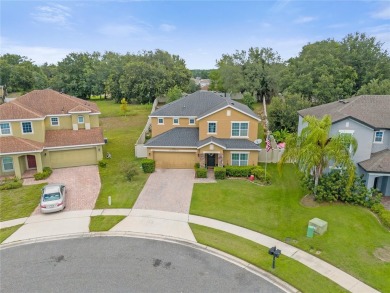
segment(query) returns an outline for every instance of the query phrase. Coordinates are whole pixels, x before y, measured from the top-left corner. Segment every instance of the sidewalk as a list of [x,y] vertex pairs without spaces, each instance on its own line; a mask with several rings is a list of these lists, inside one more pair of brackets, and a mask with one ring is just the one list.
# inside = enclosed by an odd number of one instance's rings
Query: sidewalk
[[40,238],[85,233],[89,233],[89,226],[90,216],[103,215],[122,215],[127,217],[111,229],[110,232],[121,233],[131,232],[146,235],[168,237],[193,243],[196,242],[195,238],[188,224],[193,223],[224,231],[250,240],[267,247],[277,246],[281,250],[283,255],[298,261],[333,281],[342,287],[352,292],[379,292],[348,274],[320,259],[295,247],[257,232],[213,219],[185,214],[151,210],[131,209],[107,209],[103,210],[88,210],[42,215],[37,215],[26,218],[9,221],[0,223],[0,228],[4,228],[13,225],[24,223],[24,225],[2,243],[0,247],[5,247],[9,244]]

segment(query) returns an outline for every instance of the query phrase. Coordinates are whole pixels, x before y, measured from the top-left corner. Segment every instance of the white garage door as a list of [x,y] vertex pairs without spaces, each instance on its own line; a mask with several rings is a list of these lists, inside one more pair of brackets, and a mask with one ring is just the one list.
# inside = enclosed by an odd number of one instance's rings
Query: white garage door
[[80,166],[97,164],[97,157],[95,148],[88,149],[73,150],[63,151],[51,151],[50,154],[51,167],[54,168],[73,167]]
[[197,157],[195,152],[171,152],[154,152],[154,159],[156,163],[156,168],[177,169],[190,169],[194,168],[194,165],[197,161]]

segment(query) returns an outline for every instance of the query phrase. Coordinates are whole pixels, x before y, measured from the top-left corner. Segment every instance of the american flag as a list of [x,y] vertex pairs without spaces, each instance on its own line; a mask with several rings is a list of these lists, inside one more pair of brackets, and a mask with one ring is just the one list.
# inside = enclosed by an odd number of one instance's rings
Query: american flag
[[266,142],[266,151],[269,152],[267,151],[271,150],[272,146],[271,148],[271,144],[268,136],[267,135]]

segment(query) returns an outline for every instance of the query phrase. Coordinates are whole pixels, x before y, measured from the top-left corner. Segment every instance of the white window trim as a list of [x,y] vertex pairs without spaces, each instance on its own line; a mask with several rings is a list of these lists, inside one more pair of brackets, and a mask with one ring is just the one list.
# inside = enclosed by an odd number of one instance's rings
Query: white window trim
[[[56,117],[50,117],[50,120],[51,126],[60,126],[60,121],[59,117],[55,116]],[[59,124],[53,124],[53,120],[51,119],[56,118],[57,119],[57,123]]]
[[[233,165],[233,154],[238,154],[239,156],[239,165],[237,166],[249,166],[249,154],[251,153],[247,152],[231,152],[231,157],[230,155],[231,163],[232,167]],[[247,159],[247,163],[246,165],[242,165],[240,164],[241,162],[240,155],[242,154],[246,154],[248,156]],[[235,164],[234,166],[236,166]]]
[[[30,121],[22,121],[20,122],[21,130],[22,134],[27,134],[25,135],[34,134],[33,123]],[[23,127],[23,123],[30,123],[31,127],[31,130],[33,131],[29,132],[24,132]]]
[[[13,158],[11,157],[4,157],[0,160],[2,161],[1,165],[2,163],[2,171],[5,172],[10,172],[14,171],[14,165]],[[4,167],[4,159],[6,158],[11,158],[12,162],[12,169],[10,169],[6,170]]]
[[[230,135],[231,133],[231,138],[248,138],[249,136],[249,131],[250,125],[249,121],[231,121],[231,130]],[[239,135],[237,136],[233,136],[233,123],[238,123],[240,124],[239,131]],[[247,135],[245,136],[240,135],[241,133],[241,124],[243,123],[247,123],[248,126],[247,131]]]
[[[191,125],[195,125],[195,119],[196,118],[189,118],[189,120],[188,124]],[[191,121],[192,119],[194,122],[192,124]]]
[[[217,121],[207,121],[207,134],[217,134],[218,130],[218,125]],[[215,123],[215,132],[209,132],[209,124],[211,123]]]
[[[374,138],[373,143],[378,144],[383,144],[385,131],[383,130],[378,130],[378,131],[374,131]],[[380,142],[375,140],[376,137],[376,133],[378,132],[382,132],[382,140]]]
[[[160,125],[164,125],[164,118],[162,117],[158,117],[157,120],[157,124]],[[162,123],[159,122],[160,119],[162,119]]]
[[[85,123],[85,119],[83,115],[78,115],[77,120],[78,124],[84,124]],[[80,122],[79,118],[82,118],[82,122]]]
[[[180,118],[178,117],[173,117],[172,120],[173,125],[180,125]],[[176,123],[175,124],[175,120],[176,118],[178,122]]]
[[11,135],[12,135],[12,130],[11,123],[9,122],[1,122],[0,124],[8,124],[10,132],[9,134],[3,134],[1,128],[0,129],[0,135],[4,136]]

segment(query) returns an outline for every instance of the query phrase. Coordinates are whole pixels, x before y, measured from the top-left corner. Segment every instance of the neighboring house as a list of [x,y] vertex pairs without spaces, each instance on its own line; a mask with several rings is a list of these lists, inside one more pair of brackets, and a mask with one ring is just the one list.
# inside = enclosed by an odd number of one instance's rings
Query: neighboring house
[[304,126],[303,117],[307,115],[312,115],[321,118],[327,114],[331,115],[332,119],[331,135],[342,133],[346,135],[353,135],[356,139],[358,143],[358,148],[353,158],[358,167],[358,173],[363,174],[368,188],[374,187],[381,191],[384,195],[390,195],[390,95],[363,95],[298,111],[299,115],[299,121],[298,132],[300,133]]
[[205,91],[198,91],[166,105],[157,110],[150,115],[151,121],[152,137],[146,144],[148,158],[156,160],[156,168],[193,168],[195,163],[208,167],[232,165],[257,165],[260,148],[253,142],[257,139],[259,118],[247,106],[211,92]]
[[96,104],[48,89],[44,90],[35,90],[20,97],[11,102],[0,105],[0,176],[14,176],[21,177],[25,171],[35,169],[40,173],[46,167],[57,168],[96,164],[102,157],[102,146],[104,142],[102,129],[99,125],[99,116],[100,112]]

